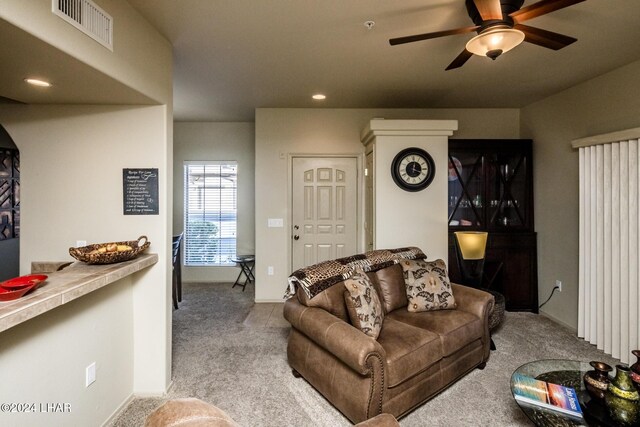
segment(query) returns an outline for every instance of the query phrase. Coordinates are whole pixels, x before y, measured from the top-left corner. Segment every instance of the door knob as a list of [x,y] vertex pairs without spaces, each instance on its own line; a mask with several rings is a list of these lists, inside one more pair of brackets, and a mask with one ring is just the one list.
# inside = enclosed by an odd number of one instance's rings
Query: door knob
[[295,235],[294,234],[293,239],[297,241],[298,239],[299,241],[299,235]]

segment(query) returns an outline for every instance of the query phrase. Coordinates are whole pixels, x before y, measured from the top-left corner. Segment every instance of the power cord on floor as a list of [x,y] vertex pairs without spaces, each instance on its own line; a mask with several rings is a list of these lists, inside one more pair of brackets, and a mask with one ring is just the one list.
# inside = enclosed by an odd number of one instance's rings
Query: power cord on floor
[[552,290],[550,295],[548,299],[540,305],[539,304],[539,308],[541,308],[550,300],[554,293],[557,289],[560,289],[559,286],[555,286]]

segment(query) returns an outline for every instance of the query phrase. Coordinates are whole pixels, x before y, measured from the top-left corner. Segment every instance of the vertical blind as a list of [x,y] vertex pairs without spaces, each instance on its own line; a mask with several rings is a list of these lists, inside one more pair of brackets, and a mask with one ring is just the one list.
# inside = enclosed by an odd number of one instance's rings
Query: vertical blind
[[628,363],[633,349],[640,348],[640,335],[639,252],[640,246],[639,223],[640,219],[638,202],[640,189],[639,160],[639,142],[638,139],[579,148],[580,174],[580,229],[578,335],[624,363]]
[[231,261],[236,255],[237,201],[237,162],[233,161],[221,162],[210,161],[208,162],[185,162],[184,167],[185,198],[184,203],[184,221],[185,227],[184,264],[192,266],[205,266],[235,264]]

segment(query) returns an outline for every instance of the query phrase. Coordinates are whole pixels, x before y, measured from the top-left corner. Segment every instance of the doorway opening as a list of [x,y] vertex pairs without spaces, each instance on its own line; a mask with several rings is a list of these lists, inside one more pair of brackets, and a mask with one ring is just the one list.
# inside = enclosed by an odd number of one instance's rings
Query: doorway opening
[[19,276],[19,261],[20,213],[20,162],[19,151],[13,140],[6,130],[0,124],[0,281]]

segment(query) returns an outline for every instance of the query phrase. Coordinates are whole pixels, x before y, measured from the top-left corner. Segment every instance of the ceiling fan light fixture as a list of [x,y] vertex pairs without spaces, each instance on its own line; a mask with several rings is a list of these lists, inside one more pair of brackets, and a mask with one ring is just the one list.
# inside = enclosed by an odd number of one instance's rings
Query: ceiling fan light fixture
[[492,59],[493,60],[497,59],[503,52],[501,49],[493,49],[495,50],[491,50],[486,53],[486,56]]
[[501,54],[514,48],[524,41],[525,37],[523,32],[515,29],[499,27],[487,30],[479,34],[470,40],[466,45],[466,49],[473,54],[480,56],[487,56],[493,59],[497,58]]

